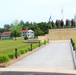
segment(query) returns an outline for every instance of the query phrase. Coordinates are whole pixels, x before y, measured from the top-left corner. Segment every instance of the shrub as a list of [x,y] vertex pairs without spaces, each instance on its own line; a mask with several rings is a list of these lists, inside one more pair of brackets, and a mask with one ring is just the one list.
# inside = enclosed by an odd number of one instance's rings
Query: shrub
[[32,50],[35,49],[35,45],[32,45]]
[[29,51],[28,48],[25,48],[25,53]]
[[9,52],[8,57],[11,59],[13,59],[15,56],[14,52],[10,53]]
[[10,59],[7,55],[0,55],[0,63],[8,62]]
[[23,49],[18,51],[21,53],[19,54],[24,54],[25,52],[25,50]]
[[50,40],[46,40],[46,43],[50,42],[48,41]]
[[38,46],[38,44],[34,44],[33,47],[33,49],[36,49]]
[[29,52],[30,50],[30,46],[26,47],[28,50]]
[[18,56],[22,55],[21,54],[18,50]]
[[[39,47],[39,44],[36,44],[37,47]],[[40,44],[41,46],[41,43]]]
[[41,42],[41,46],[44,45],[44,42]]

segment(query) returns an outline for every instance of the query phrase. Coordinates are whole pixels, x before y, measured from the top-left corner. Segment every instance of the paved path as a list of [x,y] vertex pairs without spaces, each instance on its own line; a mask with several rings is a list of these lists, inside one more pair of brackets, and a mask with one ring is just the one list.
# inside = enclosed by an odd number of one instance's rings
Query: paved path
[[72,59],[71,51],[70,47],[70,43],[68,42],[55,42],[51,43],[46,46],[42,48],[36,52],[30,55],[18,62],[17,62],[14,64],[8,67],[9,68],[50,68],[65,69],[74,69],[74,67]]

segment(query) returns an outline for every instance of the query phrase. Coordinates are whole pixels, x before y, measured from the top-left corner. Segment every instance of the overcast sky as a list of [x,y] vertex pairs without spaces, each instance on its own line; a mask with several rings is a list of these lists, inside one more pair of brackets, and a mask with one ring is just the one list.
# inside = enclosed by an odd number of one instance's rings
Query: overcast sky
[[61,11],[63,8],[63,16],[64,20],[66,19],[70,19],[74,18],[74,17],[76,10],[76,0],[0,0],[0,27],[3,27],[5,23],[6,24],[9,24],[13,22],[14,20],[18,19],[19,21],[22,20],[25,22],[27,21],[32,22],[46,22],[44,21],[48,22],[50,16],[52,16],[52,20],[61,19],[62,17]]

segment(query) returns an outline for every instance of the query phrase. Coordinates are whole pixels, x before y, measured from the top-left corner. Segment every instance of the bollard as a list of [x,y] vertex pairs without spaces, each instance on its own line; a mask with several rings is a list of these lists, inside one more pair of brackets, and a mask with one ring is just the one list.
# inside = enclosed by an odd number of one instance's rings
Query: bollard
[[18,49],[16,47],[15,49],[15,57],[17,60],[18,56],[18,51],[17,53]]
[[39,42],[39,48],[40,46],[40,40]]
[[30,49],[31,47],[30,51],[32,51],[32,44],[30,44]]
[[70,41],[72,44],[72,39],[70,37]]

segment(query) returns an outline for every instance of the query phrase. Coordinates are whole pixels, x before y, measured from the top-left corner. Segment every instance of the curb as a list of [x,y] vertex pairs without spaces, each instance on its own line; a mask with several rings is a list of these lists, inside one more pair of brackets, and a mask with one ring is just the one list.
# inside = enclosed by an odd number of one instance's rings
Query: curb
[[[26,72],[26,73],[29,72],[29,73],[32,72],[32,73],[37,73],[38,72],[38,73],[59,73],[57,75],[59,74],[60,75],[61,72],[61,75],[73,75],[73,74],[76,75],[76,70],[64,70],[64,69],[49,69],[49,68],[46,69],[46,68],[0,68],[0,72]],[[34,75],[34,74],[30,74],[30,75]],[[51,75],[51,74],[48,74]],[[11,74],[9,73],[9,74]],[[39,75],[39,74],[38,75]],[[40,74],[41,75],[41,74]],[[43,74],[42,75],[43,75]],[[54,75],[54,74],[53,75]],[[56,74],[55,75],[56,75]]]
[[72,58],[74,67],[74,69],[76,69],[75,58],[73,51],[73,48],[70,41],[70,46]]

